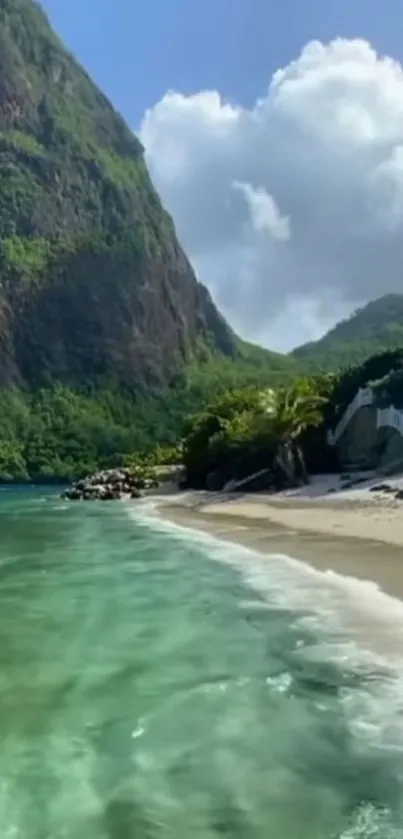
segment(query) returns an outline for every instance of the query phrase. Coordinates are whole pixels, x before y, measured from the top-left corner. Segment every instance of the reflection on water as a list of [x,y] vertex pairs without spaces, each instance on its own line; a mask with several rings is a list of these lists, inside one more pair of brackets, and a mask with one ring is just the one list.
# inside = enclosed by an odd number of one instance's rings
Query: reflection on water
[[[209,561],[208,546],[132,522],[124,505],[79,505],[66,508],[54,496],[3,493],[0,498],[0,831],[1,839],[120,839],[241,837],[245,839],[395,839],[402,836],[402,751],[380,737],[384,721],[379,716],[384,689],[391,700],[385,711],[392,727],[397,725],[392,702],[397,686],[386,668],[331,663],[330,644],[304,617],[248,588],[236,569]],[[376,715],[368,715],[374,689],[377,694]]]

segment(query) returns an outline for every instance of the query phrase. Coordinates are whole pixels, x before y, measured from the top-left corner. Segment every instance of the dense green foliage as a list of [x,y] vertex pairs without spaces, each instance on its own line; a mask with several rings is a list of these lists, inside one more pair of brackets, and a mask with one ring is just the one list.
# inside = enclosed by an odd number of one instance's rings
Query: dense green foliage
[[[247,388],[253,385],[263,387],[278,385],[282,377],[278,374],[271,375],[270,368],[254,366],[247,357],[231,363],[225,357],[215,355],[199,363],[193,362],[187,370],[181,366],[171,380],[171,386],[152,395],[118,387],[112,382],[106,387],[74,389],[61,385],[43,387],[31,392],[14,388],[0,389],[0,480],[19,479],[45,480],[51,477],[69,479],[91,471],[97,467],[105,467],[125,462],[136,453],[150,454],[157,444],[174,446],[183,434],[187,416],[230,387]],[[287,375],[293,376],[292,364]]]
[[[204,487],[207,474],[219,468],[229,477],[242,477],[272,463],[280,442],[297,438],[303,449],[308,468],[312,471],[326,470],[334,466],[334,453],[326,447],[325,428],[333,427],[359,387],[373,386],[381,402],[402,405],[403,350],[379,354],[336,374],[295,379],[294,371],[289,371],[289,384],[284,384],[286,376],[278,377],[263,369],[258,376],[248,363],[234,363],[229,379],[226,359],[221,364],[217,358],[189,367],[189,376],[180,370],[170,388],[152,398],[113,387],[78,391],[60,385],[31,392],[11,388],[0,390],[0,480],[16,479],[27,480],[69,479],[102,467],[134,462],[146,465],[177,460],[177,441],[184,437],[184,456],[192,484]],[[153,452],[159,442],[162,446],[163,455]]]
[[230,479],[238,480],[264,469],[271,470],[273,486],[287,486],[306,479],[309,472],[331,471],[339,468],[336,449],[327,445],[326,430],[333,428],[359,388],[372,387],[380,404],[403,406],[403,348],[376,354],[363,362],[336,373],[316,375],[295,379],[290,384],[272,389],[253,388],[228,391],[214,400],[189,420],[183,444],[183,453],[190,484],[197,487],[220,488]]
[[140,429],[130,429],[119,423],[118,416],[114,417],[107,403],[108,393],[102,403],[101,399],[95,401],[61,387],[50,390],[39,390],[34,395],[10,390],[0,392],[0,406],[2,430],[0,448],[0,478],[6,480],[10,478],[44,480],[51,478],[66,479],[95,469],[98,464],[111,465],[119,458],[119,453],[144,442]]
[[[154,449],[157,440],[163,440],[167,446],[174,443],[178,436],[175,412],[162,404],[140,397],[135,401],[131,394],[107,390],[93,394],[78,393],[61,386],[50,389],[39,390],[34,394],[9,389],[0,391],[0,480],[19,479],[45,480],[52,479],[67,480],[93,471],[97,468],[115,466],[127,462],[135,452],[142,452],[146,455]],[[168,462],[172,462],[173,455],[170,448],[161,449]],[[155,454],[151,461],[145,456],[143,460],[153,464],[157,463]]]
[[[330,379],[314,381],[310,395],[311,419],[302,410],[300,381],[298,394],[292,389],[294,380],[306,371],[343,368],[380,349],[403,343],[403,297],[390,296],[366,307],[319,342],[284,356],[238,340],[218,313],[206,289],[197,280],[176,239],[174,228],[154,189],[145,166],[141,144],[53,33],[40,6],[32,0],[0,0],[0,479],[64,480],[102,466],[125,462],[141,451],[148,457],[156,444],[172,446],[186,434],[186,454],[195,480],[202,484],[208,471],[224,463],[239,475],[275,455],[280,441],[302,436],[310,441],[308,449],[324,455],[322,427],[318,428],[315,398],[327,396]],[[397,405],[401,365],[393,353],[336,376],[329,406],[320,409],[326,422],[332,422],[362,384],[377,379],[380,394],[393,391]],[[275,388],[277,426],[262,405],[261,394]],[[291,431],[291,415],[297,423],[298,435]],[[197,414],[197,418],[186,427],[187,416]]]
[[306,476],[304,459],[300,445],[300,441],[306,432],[322,425],[324,408],[327,402],[327,393],[331,388],[331,380],[302,378],[296,381],[291,386],[263,390],[255,388],[237,391],[229,391],[218,397],[200,413],[189,419],[183,443],[183,458],[189,482],[192,486],[209,487],[209,478],[213,478],[216,488],[220,488],[230,479],[238,480],[262,469],[272,469],[275,482],[293,484],[297,471],[302,481]]

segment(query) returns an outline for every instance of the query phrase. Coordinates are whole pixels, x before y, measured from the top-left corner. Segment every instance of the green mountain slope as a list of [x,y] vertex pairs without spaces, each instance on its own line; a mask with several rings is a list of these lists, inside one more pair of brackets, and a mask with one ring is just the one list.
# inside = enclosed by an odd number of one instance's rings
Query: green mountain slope
[[339,323],[320,340],[306,344],[296,349],[292,354],[295,359],[306,367],[313,369],[320,368],[326,370],[333,370],[355,364],[385,349],[393,349],[403,346],[403,295],[389,294],[369,303],[355,313],[349,318]]
[[172,221],[163,208],[148,176],[140,143],[55,36],[39,6],[29,0],[0,0],[0,308],[1,340],[0,383],[45,384],[51,379],[73,385],[110,376],[120,383],[137,387],[164,384],[175,362],[189,358],[196,347],[205,344],[231,357],[236,351],[235,337],[215,308],[206,289],[198,283],[176,239]]
[[0,476],[28,474],[35,477],[72,474],[158,440],[174,440],[188,411],[225,384],[241,385],[292,374],[296,360],[241,344],[217,310],[207,290],[198,281],[177,240],[172,220],[163,208],[146,169],[141,144],[53,32],[40,6],[32,0],[0,0]]
[[252,384],[276,386],[306,370],[331,369],[355,362],[384,348],[403,344],[403,297],[390,296],[369,305],[317,342],[285,356],[239,341],[217,310],[206,288],[198,281],[177,240],[172,220],[163,207],[147,173],[141,144],[53,32],[40,6],[32,0],[0,0],[0,477],[67,477],[124,458],[128,452],[177,439],[187,415],[226,387],[242,387]]

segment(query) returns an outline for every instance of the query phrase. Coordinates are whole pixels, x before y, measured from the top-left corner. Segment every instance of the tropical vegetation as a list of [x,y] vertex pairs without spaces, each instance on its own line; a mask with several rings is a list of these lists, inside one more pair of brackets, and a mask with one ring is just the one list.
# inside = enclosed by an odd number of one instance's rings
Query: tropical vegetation
[[331,471],[340,467],[335,450],[327,445],[327,430],[334,426],[359,388],[371,386],[379,403],[403,405],[403,349],[376,354],[362,363],[337,372],[296,378],[292,383],[275,388],[253,388],[225,392],[188,421],[183,442],[183,457],[190,485],[218,489],[231,480],[238,480],[264,469],[270,470],[273,485],[279,487],[307,481],[309,472]]
[[[374,381],[380,398],[401,399],[402,363],[397,346],[403,345],[403,296],[389,296],[370,304],[319,341],[286,355],[266,350],[240,340],[221,316],[206,289],[198,281],[177,240],[173,223],[162,205],[149,177],[141,144],[52,31],[40,4],[29,0],[0,0],[0,480],[66,481],[100,467],[129,463],[144,470],[158,465],[180,441],[190,480],[201,486],[217,468],[229,475],[243,475],[265,463],[284,469],[287,462],[297,463],[299,472],[329,465],[331,456],[324,443],[324,428],[338,416],[360,385]],[[342,369],[342,373],[326,377],[321,372]]]
[[145,468],[181,461],[185,463],[191,485],[205,486],[208,475],[219,470],[223,478],[241,478],[266,466],[284,475],[296,469],[302,481],[307,472],[335,469],[334,452],[326,446],[326,429],[333,427],[360,387],[372,386],[380,404],[392,404],[403,408],[403,349],[376,354],[364,362],[336,373],[305,376],[288,375],[283,377],[283,383],[268,373],[250,377],[249,371],[235,365],[232,376],[218,375],[218,361],[199,369],[191,369],[188,377],[181,371],[170,388],[156,396],[139,395],[112,388],[75,391],[60,384],[33,392],[16,389],[0,389],[0,480],[66,481],[101,468],[126,464]]
[[282,386],[277,389],[250,389],[242,391],[228,391],[216,399],[206,408],[188,421],[183,442],[183,460],[186,467],[189,483],[194,486],[208,486],[219,489],[229,480],[239,480],[262,469],[271,469],[274,483],[279,485],[294,484],[296,479],[306,482],[308,474],[302,444],[306,432],[322,425],[324,408],[327,403],[331,384],[331,379],[302,378],[287,386]]

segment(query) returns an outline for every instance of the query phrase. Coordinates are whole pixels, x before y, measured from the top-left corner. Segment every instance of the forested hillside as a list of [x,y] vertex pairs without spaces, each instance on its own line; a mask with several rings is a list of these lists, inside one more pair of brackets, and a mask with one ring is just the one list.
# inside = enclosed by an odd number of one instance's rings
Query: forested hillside
[[359,362],[378,352],[403,346],[403,295],[389,294],[369,303],[337,325],[318,341],[306,344],[295,350],[293,354],[296,360],[311,368],[326,370],[333,370]]
[[[206,288],[199,283],[177,240],[172,220],[163,208],[145,167],[142,145],[53,33],[40,6],[31,0],[0,0],[0,405],[0,474],[66,475],[138,446],[150,446],[157,439],[178,436],[182,414],[206,387],[219,387],[223,378],[246,381],[261,374],[263,350],[256,366],[217,310]],[[273,355],[278,367],[292,368],[292,362]]]
[[176,237],[173,221],[164,209],[147,173],[141,144],[53,32],[40,6],[32,0],[0,0],[0,478],[62,479],[125,459],[132,451],[152,449],[156,442],[173,443],[183,434],[188,416],[229,390],[282,387],[307,370],[335,369],[352,363],[384,347],[395,347],[403,338],[403,297],[389,296],[368,306],[320,340],[285,356],[240,341],[217,310],[206,288],[199,282]]

